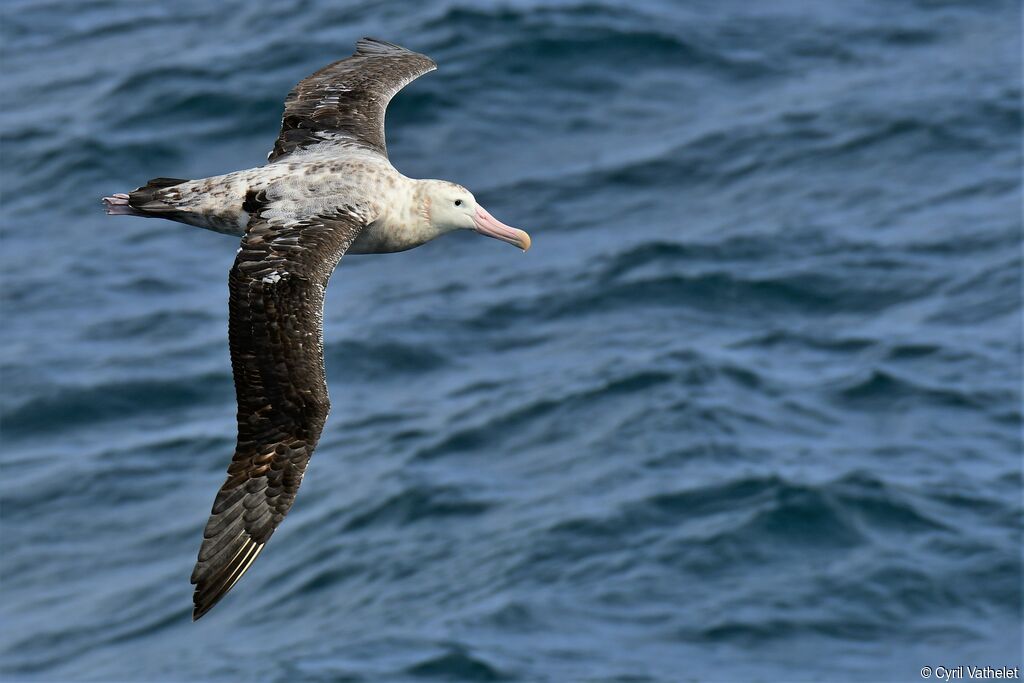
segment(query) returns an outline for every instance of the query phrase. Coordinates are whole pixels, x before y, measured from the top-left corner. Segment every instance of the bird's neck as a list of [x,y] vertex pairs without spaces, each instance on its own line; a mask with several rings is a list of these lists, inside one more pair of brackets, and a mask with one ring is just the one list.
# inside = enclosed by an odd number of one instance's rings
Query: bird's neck
[[385,253],[402,251],[416,247],[438,236],[438,231],[432,226],[430,218],[430,195],[426,181],[415,180],[403,177],[401,182],[396,183],[382,200],[383,212],[363,232],[350,249],[349,253]]
[[[415,180],[413,183],[412,191],[409,196],[409,207],[412,214],[414,214],[414,220],[420,232],[427,234],[433,230],[430,215],[431,196],[429,190],[429,181]],[[426,239],[431,239],[437,234],[433,234]]]

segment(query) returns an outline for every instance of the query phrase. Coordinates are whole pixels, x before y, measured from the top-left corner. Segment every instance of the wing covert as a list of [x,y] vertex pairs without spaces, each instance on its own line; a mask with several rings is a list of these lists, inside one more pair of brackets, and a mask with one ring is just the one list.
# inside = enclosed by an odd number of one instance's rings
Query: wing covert
[[394,95],[412,80],[436,69],[436,63],[429,58],[391,43],[371,38],[363,38],[357,41],[355,54],[326,66],[298,83],[287,96],[280,134],[268,158],[271,163],[299,149],[320,143],[353,144],[368,148],[387,156],[384,126],[386,108]]
[[250,566],[291,506],[330,409],[323,364],[322,311],[324,292],[331,273],[365,223],[357,214],[341,210],[336,215],[289,221],[264,220],[254,213],[229,276],[229,340],[238,406],[238,437],[235,453],[211,511],[191,581],[195,586],[193,619],[199,619],[227,593]]

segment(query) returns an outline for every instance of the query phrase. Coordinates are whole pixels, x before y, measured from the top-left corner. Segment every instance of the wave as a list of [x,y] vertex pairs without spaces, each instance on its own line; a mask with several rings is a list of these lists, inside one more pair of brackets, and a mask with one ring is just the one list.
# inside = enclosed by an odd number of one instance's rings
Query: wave
[[85,426],[94,427],[102,423],[123,420],[140,415],[169,412],[183,408],[230,401],[231,378],[221,372],[203,375],[168,379],[131,380],[118,382],[104,382],[91,386],[75,386],[55,387],[4,412],[0,417],[6,438],[26,438],[43,433],[57,433]]
[[542,425],[554,414],[562,414],[574,411],[592,411],[600,401],[612,401],[630,394],[647,391],[654,387],[671,381],[674,374],[664,371],[641,371],[606,380],[596,386],[583,389],[556,398],[546,397],[532,400],[515,409],[494,414],[482,423],[469,427],[461,427],[450,431],[448,435],[431,445],[419,449],[414,458],[420,460],[429,460],[462,452],[484,450],[496,439],[501,439],[501,435],[522,433],[526,427]]
[[527,319],[557,320],[632,311],[649,307],[686,309],[724,315],[747,315],[756,318],[773,317],[781,313],[802,313],[879,312],[926,295],[933,289],[934,283],[906,274],[888,274],[888,281],[859,278],[849,274],[833,274],[820,268],[766,275],[728,271],[684,272],[630,279],[612,278],[595,286],[585,286],[544,294],[532,300],[500,303],[474,315],[465,324],[478,329],[494,329]]
[[908,493],[896,488],[865,472],[856,472],[819,484],[796,483],[775,475],[744,478],[670,493],[657,494],[619,505],[618,510],[609,516],[574,518],[558,522],[550,528],[540,558],[579,561],[595,554],[615,553],[668,531],[676,540],[677,553],[661,557],[664,562],[695,573],[713,572],[717,564],[786,561],[796,547],[813,547],[821,551],[844,550],[875,543],[874,536],[895,537],[918,532],[941,531],[947,526],[923,512]]
[[410,666],[403,673],[418,678],[458,680],[463,681],[498,681],[509,680],[513,678],[485,660],[478,655],[473,655],[461,648],[455,648],[443,654],[437,655]]
[[[94,341],[111,341],[129,339],[135,340],[164,341],[168,339],[181,340],[191,336],[202,327],[220,321],[217,317],[205,312],[197,311],[174,311],[164,310],[145,313],[128,317],[113,318],[90,324],[84,328],[81,338]],[[133,282],[131,287],[143,292],[150,288],[150,283],[142,281]],[[157,291],[166,291],[168,282],[160,280]]]
[[973,410],[1005,405],[1014,398],[1009,394],[987,390],[928,386],[887,370],[875,368],[851,381],[847,381],[833,391],[834,398],[848,407],[859,407],[877,409],[912,403]]
[[492,503],[473,499],[455,487],[410,485],[394,495],[374,505],[370,509],[356,513],[348,522],[344,528],[344,532],[353,532],[383,525],[393,525],[402,526],[415,523],[428,523],[434,520],[441,520],[455,516],[475,516],[485,513],[493,507]]
[[357,380],[400,380],[406,375],[428,373],[446,367],[451,363],[448,358],[426,344],[383,339],[365,340],[348,339],[325,344],[325,361],[331,378],[336,377],[342,382]]

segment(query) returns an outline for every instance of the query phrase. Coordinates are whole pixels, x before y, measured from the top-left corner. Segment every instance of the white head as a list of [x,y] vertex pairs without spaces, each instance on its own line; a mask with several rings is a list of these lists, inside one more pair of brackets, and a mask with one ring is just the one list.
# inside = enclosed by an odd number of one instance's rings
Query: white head
[[473,195],[465,187],[445,181],[430,180],[423,182],[423,212],[431,228],[439,234],[457,229],[473,229],[479,233],[514,245],[525,251],[530,248],[531,238],[526,232],[501,223],[477,203]]

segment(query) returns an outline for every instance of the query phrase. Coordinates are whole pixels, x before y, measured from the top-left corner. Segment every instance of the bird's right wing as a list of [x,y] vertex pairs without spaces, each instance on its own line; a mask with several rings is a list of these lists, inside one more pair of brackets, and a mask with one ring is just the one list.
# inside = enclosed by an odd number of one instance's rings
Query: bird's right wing
[[289,511],[327,417],[329,402],[323,366],[322,311],[325,287],[337,263],[364,226],[365,218],[341,209],[337,214],[290,221],[261,219],[259,212],[253,214],[230,274],[229,339],[238,406],[238,441],[226,480],[216,497],[191,579],[195,586],[193,619],[199,619],[231,589],[256,558],[279,523]]
[[272,162],[299,149],[323,143],[352,144],[367,148],[387,157],[384,125],[386,108],[394,95],[414,79],[437,68],[435,62],[429,58],[391,43],[371,38],[363,38],[356,42],[356,51],[352,56],[330,64],[298,83],[286,99],[281,131],[268,160]]

